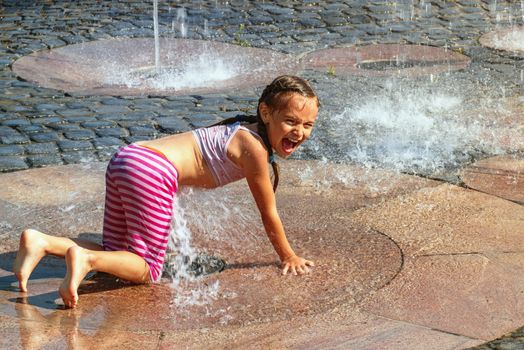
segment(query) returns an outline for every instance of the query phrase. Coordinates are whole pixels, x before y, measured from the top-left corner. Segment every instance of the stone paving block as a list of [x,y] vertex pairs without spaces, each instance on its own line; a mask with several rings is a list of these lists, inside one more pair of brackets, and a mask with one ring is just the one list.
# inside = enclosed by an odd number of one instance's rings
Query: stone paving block
[[122,146],[125,144],[119,138],[111,137],[107,136],[109,137],[100,137],[93,140],[93,143],[96,149],[100,149],[109,147]]
[[57,124],[61,123],[63,120],[62,118],[58,117],[49,116],[47,117],[38,117],[31,119],[31,123],[36,124],[44,125]]
[[119,147],[111,146],[112,147],[100,148],[102,149],[97,149],[97,154],[100,161],[109,161],[113,155],[117,152]]
[[35,133],[42,132],[46,131],[46,128],[44,126],[40,125],[23,125],[18,127],[17,126],[17,130],[25,134],[31,134]]
[[[140,141],[144,141],[151,140],[152,138],[151,136],[147,135],[139,135],[135,136],[129,136],[125,138],[125,142],[128,144],[135,143]],[[160,135],[155,135],[155,137],[159,137],[166,136],[165,134],[158,134]]]
[[50,155],[47,154],[43,155],[30,155],[26,158],[31,167],[39,167],[53,165],[59,165],[63,164],[62,157],[58,154],[52,154]]
[[116,126],[116,123],[111,121],[95,120],[88,120],[90,121],[85,121],[81,123],[81,126],[85,128],[92,129],[103,128],[107,128]]
[[98,161],[98,158],[93,152],[89,151],[76,151],[72,152],[64,152],[61,154],[64,162],[66,164],[89,163]]
[[58,148],[56,144],[57,143],[34,143],[27,145],[25,148],[27,153],[30,154],[53,154],[58,152]]
[[124,137],[129,135],[128,131],[123,128],[108,127],[104,128],[99,128],[95,129],[95,132],[97,136],[102,137]]
[[88,140],[92,139],[96,137],[95,133],[91,130],[85,129],[80,129],[76,130],[73,130],[65,131],[64,134],[65,137],[72,140]]
[[23,134],[14,133],[12,134],[0,136],[0,143],[5,144],[24,144],[29,143],[29,138],[28,136]]
[[28,169],[29,167],[28,165],[22,157],[4,156],[0,156],[0,171],[4,172],[7,171],[11,171]]
[[189,123],[182,119],[174,117],[158,117],[154,119],[157,121],[158,125],[162,131],[169,133],[176,133],[183,132],[191,130]]
[[3,104],[0,108],[2,110],[9,113],[23,113],[32,111],[32,109],[28,107],[21,105],[9,105]]
[[24,149],[22,146],[18,145],[6,145],[8,146],[3,145],[5,146],[0,146],[0,156],[9,156],[20,155],[24,153]]
[[126,99],[116,98],[102,98],[100,101],[101,104],[106,105],[114,105],[129,106],[131,103],[131,101]]
[[57,114],[67,118],[68,117],[89,116],[93,115],[93,112],[88,109],[84,108],[80,109],[69,109],[61,110],[57,111]]
[[52,112],[58,110],[63,109],[66,107],[62,104],[48,103],[42,103],[34,106],[35,109],[41,112]]
[[60,136],[55,132],[42,132],[40,133],[34,133],[30,134],[30,137],[32,141],[39,142],[47,142],[56,141],[60,140]]
[[121,114],[125,113],[130,112],[130,109],[126,106],[128,105],[122,105],[115,104],[111,105],[93,105],[88,108],[95,113],[100,114]]
[[58,132],[63,134],[65,132],[73,131],[75,132],[81,130],[80,126],[76,124],[64,123],[54,123],[46,125],[47,127],[55,130]]
[[61,151],[65,152],[72,151],[85,150],[89,150],[93,149],[93,145],[91,142],[87,141],[79,141],[65,140],[61,140],[57,142],[57,143]]
[[24,118],[25,119],[15,119],[5,120],[0,123],[0,125],[8,126],[11,127],[15,127],[31,125],[31,122],[28,120]]
[[154,136],[158,133],[156,129],[154,127],[148,126],[129,126],[129,131],[132,136],[138,136],[142,135],[149,136]]

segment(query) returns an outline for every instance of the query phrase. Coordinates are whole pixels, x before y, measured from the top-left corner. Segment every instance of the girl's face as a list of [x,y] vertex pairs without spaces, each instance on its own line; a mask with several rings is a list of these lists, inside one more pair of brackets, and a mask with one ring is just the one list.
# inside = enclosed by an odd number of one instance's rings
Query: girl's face
[[284,103],[276,108],[272,109],[264,103],[261,103],[260,110],[262,118],[266,126],[270,143],[277,155],[283,158],[287,158],[305,141],[310,137],[312,131],[317,118],[318,111],[317,100],[315,97],[311,98],[302,96],[296,93],[292,93],[288,98],[284,97]]

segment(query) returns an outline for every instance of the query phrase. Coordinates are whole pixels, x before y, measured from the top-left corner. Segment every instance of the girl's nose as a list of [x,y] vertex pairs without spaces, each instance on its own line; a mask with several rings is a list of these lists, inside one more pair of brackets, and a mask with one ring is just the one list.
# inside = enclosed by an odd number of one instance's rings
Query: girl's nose
[[302,125],[297,125],[294,130],[294,134],[300,139],[302,139],[304,134],[304,129]]

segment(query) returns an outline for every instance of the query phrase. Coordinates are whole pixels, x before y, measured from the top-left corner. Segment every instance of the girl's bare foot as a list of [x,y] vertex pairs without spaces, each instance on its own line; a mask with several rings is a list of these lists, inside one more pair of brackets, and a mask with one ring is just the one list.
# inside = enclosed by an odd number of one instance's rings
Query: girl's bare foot
[[32,229],[28,229],[22,232],[19,245],[19,249],[14,264],[14,273],[19,282],[19,287],[22,292],[27,292],[27,282],[32,272],[38,263],[46,253],[47,242],[43,233]]
[[67,272],[65,277],[59,288],[59,293],[66,307],[73,308],[77,306],[78,300],[78,295],[77,291],[80,284],[84,278],[92,269],[91,259],[92,255],[86,250],[78,246],[72,246],[67,251],[65,257],[67,268]]

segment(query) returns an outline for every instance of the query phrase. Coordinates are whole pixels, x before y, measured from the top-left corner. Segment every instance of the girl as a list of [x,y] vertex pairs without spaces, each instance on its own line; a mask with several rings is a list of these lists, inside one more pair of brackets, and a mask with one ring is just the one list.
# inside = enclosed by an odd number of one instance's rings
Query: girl
[[[267,234],[282,263],[282,273],[305,274],[314,263],[296,255],[287,240],[282,223],[277,211],[274,193],[278,184],[278,167],[274,160],[274,153],[283,158],[287,158],[310,136],[317,117],[319,101],[315,93],[306,81],[298,77],[285,75],[277,78],[265,88],[259,101],[256,116],[242,116],[229,119],[210,127],[125,146],[116,153],[109,163],[106,173],[106,195],[103,230],[103,246],[82,240],[50,236],[31,229],[25,230],[21,236],[19,250],[13,267],[21,291],[26,292],[28,278],[40,259],[47,254],[66,257],[67,273],[59,289],[59,294],[67,307],[76,307],[78,300],[77,290],[85,275],[93,270],[105,272],[135,283],[146,283],[160,278],[171,225],[174,196],[179,186],[187,185],[208,188],[218,187],[245,177],[260,213]],[[275,179],[272,187],[268,165],[268,160],[272,165]]]

